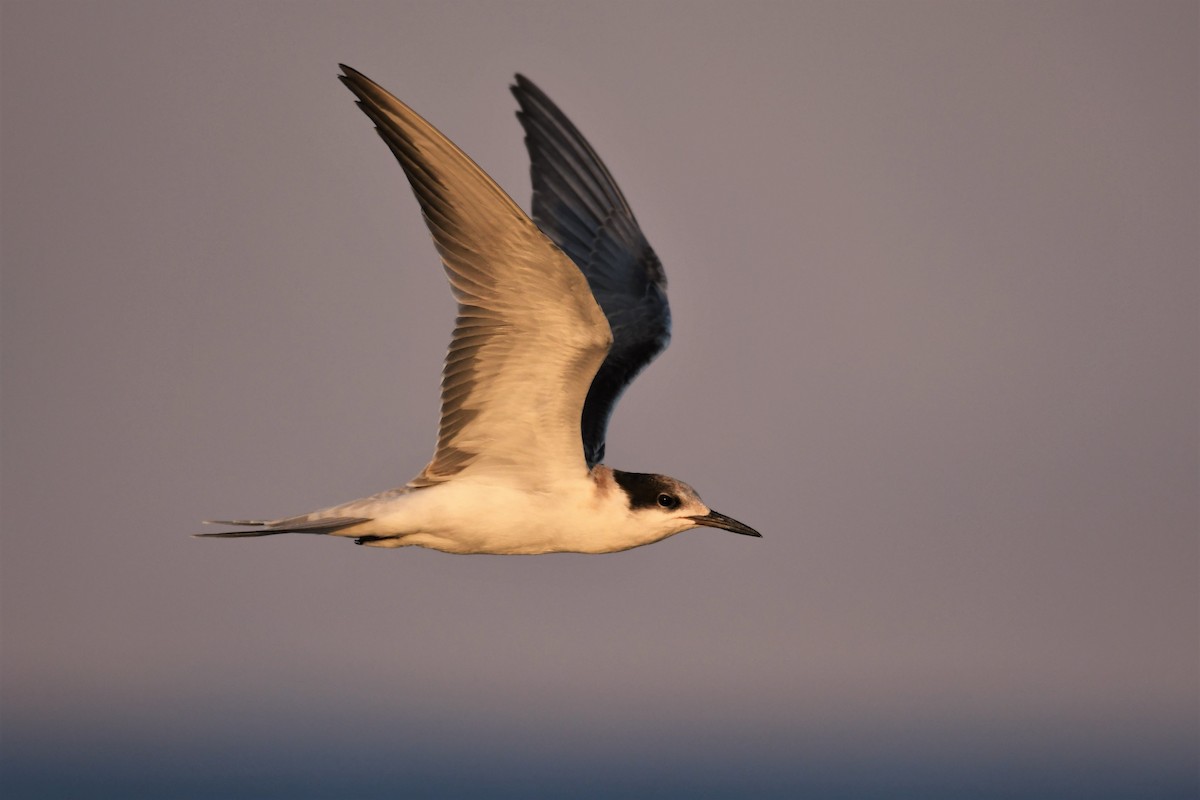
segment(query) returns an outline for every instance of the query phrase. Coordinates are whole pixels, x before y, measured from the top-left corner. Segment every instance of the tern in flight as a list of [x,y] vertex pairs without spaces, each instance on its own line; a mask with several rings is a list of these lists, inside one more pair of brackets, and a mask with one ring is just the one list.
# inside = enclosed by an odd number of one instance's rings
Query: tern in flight
[[667,476],[618,471],[602,464],[608,420],[620,395],[639,372],[668,345],[670,323],[664,272],[620,190],[588,142],[540,89],[519,74],[513,87],[532,162],[533,220],[466,154],[414,111],[362,74],[343,65],[341,78],[403,168],[419,202],[458,304],[458,314],[442,375],[440,431],[432,461],[406,486],[299,516],[275,520],[213,521],[249,529],[198,535],[233,538],[299,533],[341,536],[372,547],[420,546],[457,554],[611,553],[650,544],[690,529],[708,526],[758,538],[759,532],[709,508],[689,485]]

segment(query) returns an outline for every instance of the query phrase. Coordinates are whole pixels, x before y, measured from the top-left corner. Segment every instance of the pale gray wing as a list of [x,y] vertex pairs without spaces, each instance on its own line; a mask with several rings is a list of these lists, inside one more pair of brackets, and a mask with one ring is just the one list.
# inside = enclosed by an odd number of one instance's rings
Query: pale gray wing
[[405,171],[420,204],[458,303],[458,315],[443,373],[440,429],[435,457],[411,485],[428,485],[459,475],[486,475],[488,479],[532,483],[586,472],[579,426],[587,390],[612,341],[609,327],[580,270],[467,155],[412,110],[359,72],[342,65],[342,81],[349,87]]
[[663,267],[643,234],[620,189],[592,147],[554,103],[528,79],[518,74],[512,90],[521,107],[518,117],[525,130],[534,192],[532,210],[534,221],[581,268],[612,329],[613,345],[593,381],[583,409],[582,427],[585,455],[590,467],[603,460],[608,422],[620,396],[641,370],[668,346],[670,335],[670,317]]

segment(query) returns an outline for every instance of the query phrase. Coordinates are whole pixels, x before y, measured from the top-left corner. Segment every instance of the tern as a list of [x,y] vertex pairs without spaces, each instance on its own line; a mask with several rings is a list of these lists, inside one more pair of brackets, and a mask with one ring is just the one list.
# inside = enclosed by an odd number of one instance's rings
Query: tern
[[664,271],[610,173],[578,130],[542,91],[520,74],[512,87],[532,164],[533,220],[457,146],[397,98],[354,69],[341,65],[341,78],[399,162],[413,188],[458,304],[458,315],[443,369],[440,424],[434,457],[419,475],[402,487],[302,515],[275,520],[209,521],[249,529],[196,535],[233,539],[295,533],[341,536],[371,547],[419,546],[456,554],[610,553],[650,544],[690,529],[708,526],[759,538],[757,530],[709,508],[689,485],[668,476],[620,471],[602,464],[607,426],[617,400],[636,375],[666,347],[671,333]]

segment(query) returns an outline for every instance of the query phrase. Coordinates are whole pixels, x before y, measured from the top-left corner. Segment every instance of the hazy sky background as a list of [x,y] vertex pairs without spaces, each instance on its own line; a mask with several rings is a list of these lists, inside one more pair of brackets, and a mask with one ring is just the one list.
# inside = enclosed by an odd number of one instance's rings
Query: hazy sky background
[[[1197,4],[1188,2],[473,3],[3,2],[2,27],[3,346],[2,743],[5,797],[348,797],[482,796],[1191,798],[1198,794],[1200,340]],[[684,478],[715,507],[765,532],[761,541],[705,529],[613,556],[460,557],[296,536],[238,542],[192,540],[201,518],[288,515],[402,484],[433,452],[439,368],[454,317],[449,291],[404,175],[335,77],[339,60],[366,72],[437,125],[528,208],[528,164],[507,83],[521,70],[557,100],[606,160],[669,272],[674,344],[625,396],[609,431],[608,464]]]

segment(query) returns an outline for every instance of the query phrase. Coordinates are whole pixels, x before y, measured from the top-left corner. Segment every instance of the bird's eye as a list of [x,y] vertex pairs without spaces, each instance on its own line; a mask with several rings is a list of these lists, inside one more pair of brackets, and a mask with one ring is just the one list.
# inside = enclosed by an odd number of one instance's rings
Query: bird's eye
[[675,509],[679,504],[679,499],[672,495],[664,493],[658,495],[657,502],[660,507],[667,509]]

